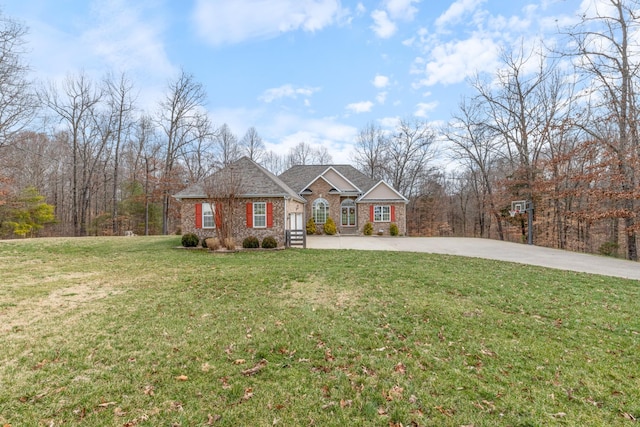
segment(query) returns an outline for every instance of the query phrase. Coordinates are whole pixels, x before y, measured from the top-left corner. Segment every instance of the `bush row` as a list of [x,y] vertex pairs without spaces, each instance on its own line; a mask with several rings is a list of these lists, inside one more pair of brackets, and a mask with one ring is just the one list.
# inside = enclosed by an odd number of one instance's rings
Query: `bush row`
[[249,236],[243,240],[242,247],[245,248],[257,248],[261,247],[267,249],[277,248],[278,244],[276,239],[272,236],[268,236],[263,239],[261,243],[260,243],[258,238],[254,236]]

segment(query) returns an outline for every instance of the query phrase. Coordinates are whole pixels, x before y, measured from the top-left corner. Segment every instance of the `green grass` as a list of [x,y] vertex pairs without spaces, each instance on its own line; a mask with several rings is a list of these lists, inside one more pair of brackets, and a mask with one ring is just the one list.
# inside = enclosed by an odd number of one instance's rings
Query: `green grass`
[[[640,413],[640,283],[633,281],[461,257],[389,252],[297,250],[221,254],[175,249],[181,239],[175,237],[51,239],[0,242],[0,425],[183,426],[310,426],[462,426],[629,425]],[[242,374],[255,367],[254,375]]]

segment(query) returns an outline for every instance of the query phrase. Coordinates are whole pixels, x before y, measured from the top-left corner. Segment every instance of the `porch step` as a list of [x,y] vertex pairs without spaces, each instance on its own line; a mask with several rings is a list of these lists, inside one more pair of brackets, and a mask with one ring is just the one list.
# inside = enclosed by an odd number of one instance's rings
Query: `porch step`
[[286,239],[285,246],[288,247],[298,246],[301,247],[306,248],[306,230],[286,230]]

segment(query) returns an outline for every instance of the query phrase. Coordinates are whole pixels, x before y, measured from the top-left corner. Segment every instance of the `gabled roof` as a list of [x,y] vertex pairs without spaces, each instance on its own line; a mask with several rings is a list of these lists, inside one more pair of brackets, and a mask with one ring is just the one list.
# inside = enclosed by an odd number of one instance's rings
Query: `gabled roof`
[[337,184],[332,183],[323,176],[326,172],[332,170],[340,175],[362,193],[365,193],[377,183],[351,165],[297,165],[292,167],[278,177],[297,193],[302,193],[311,184],[321,177],[333,186]]
[[[222,169],[215,172],[203,181],[209,181],[216,182],[216,177],[222,177],[229,169],[237,170],[241,181],[240,187],[243,193],[238,197],[283,197],[290,198],[305,203],[305,199],[300,196],[297,192],[291,189],[288,185],[275,175],[245,156],[234,162]],[[191,185],[173,196],[175,199],[203,198],[207,197],[203,182],[199,182]]]
[[[373,202],[378,201],[401,200],[405,203],[409,203],[408,199],[407,199],[390,185],[385,182],[381,180],[377,183],[368,191],[364,194],[358,198],[356,202]],[[389,197],[389,194],[391,194],[396,197]]]

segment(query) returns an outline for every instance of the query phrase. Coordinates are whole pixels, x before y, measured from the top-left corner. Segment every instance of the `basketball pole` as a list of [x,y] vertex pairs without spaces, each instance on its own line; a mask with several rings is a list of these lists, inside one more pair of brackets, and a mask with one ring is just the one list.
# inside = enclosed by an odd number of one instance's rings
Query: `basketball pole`
[[529,245],[533,245],[533,210],[534,206],[533,205],[533,201],[528,201],[527,204],[528,223],[528,243]]

